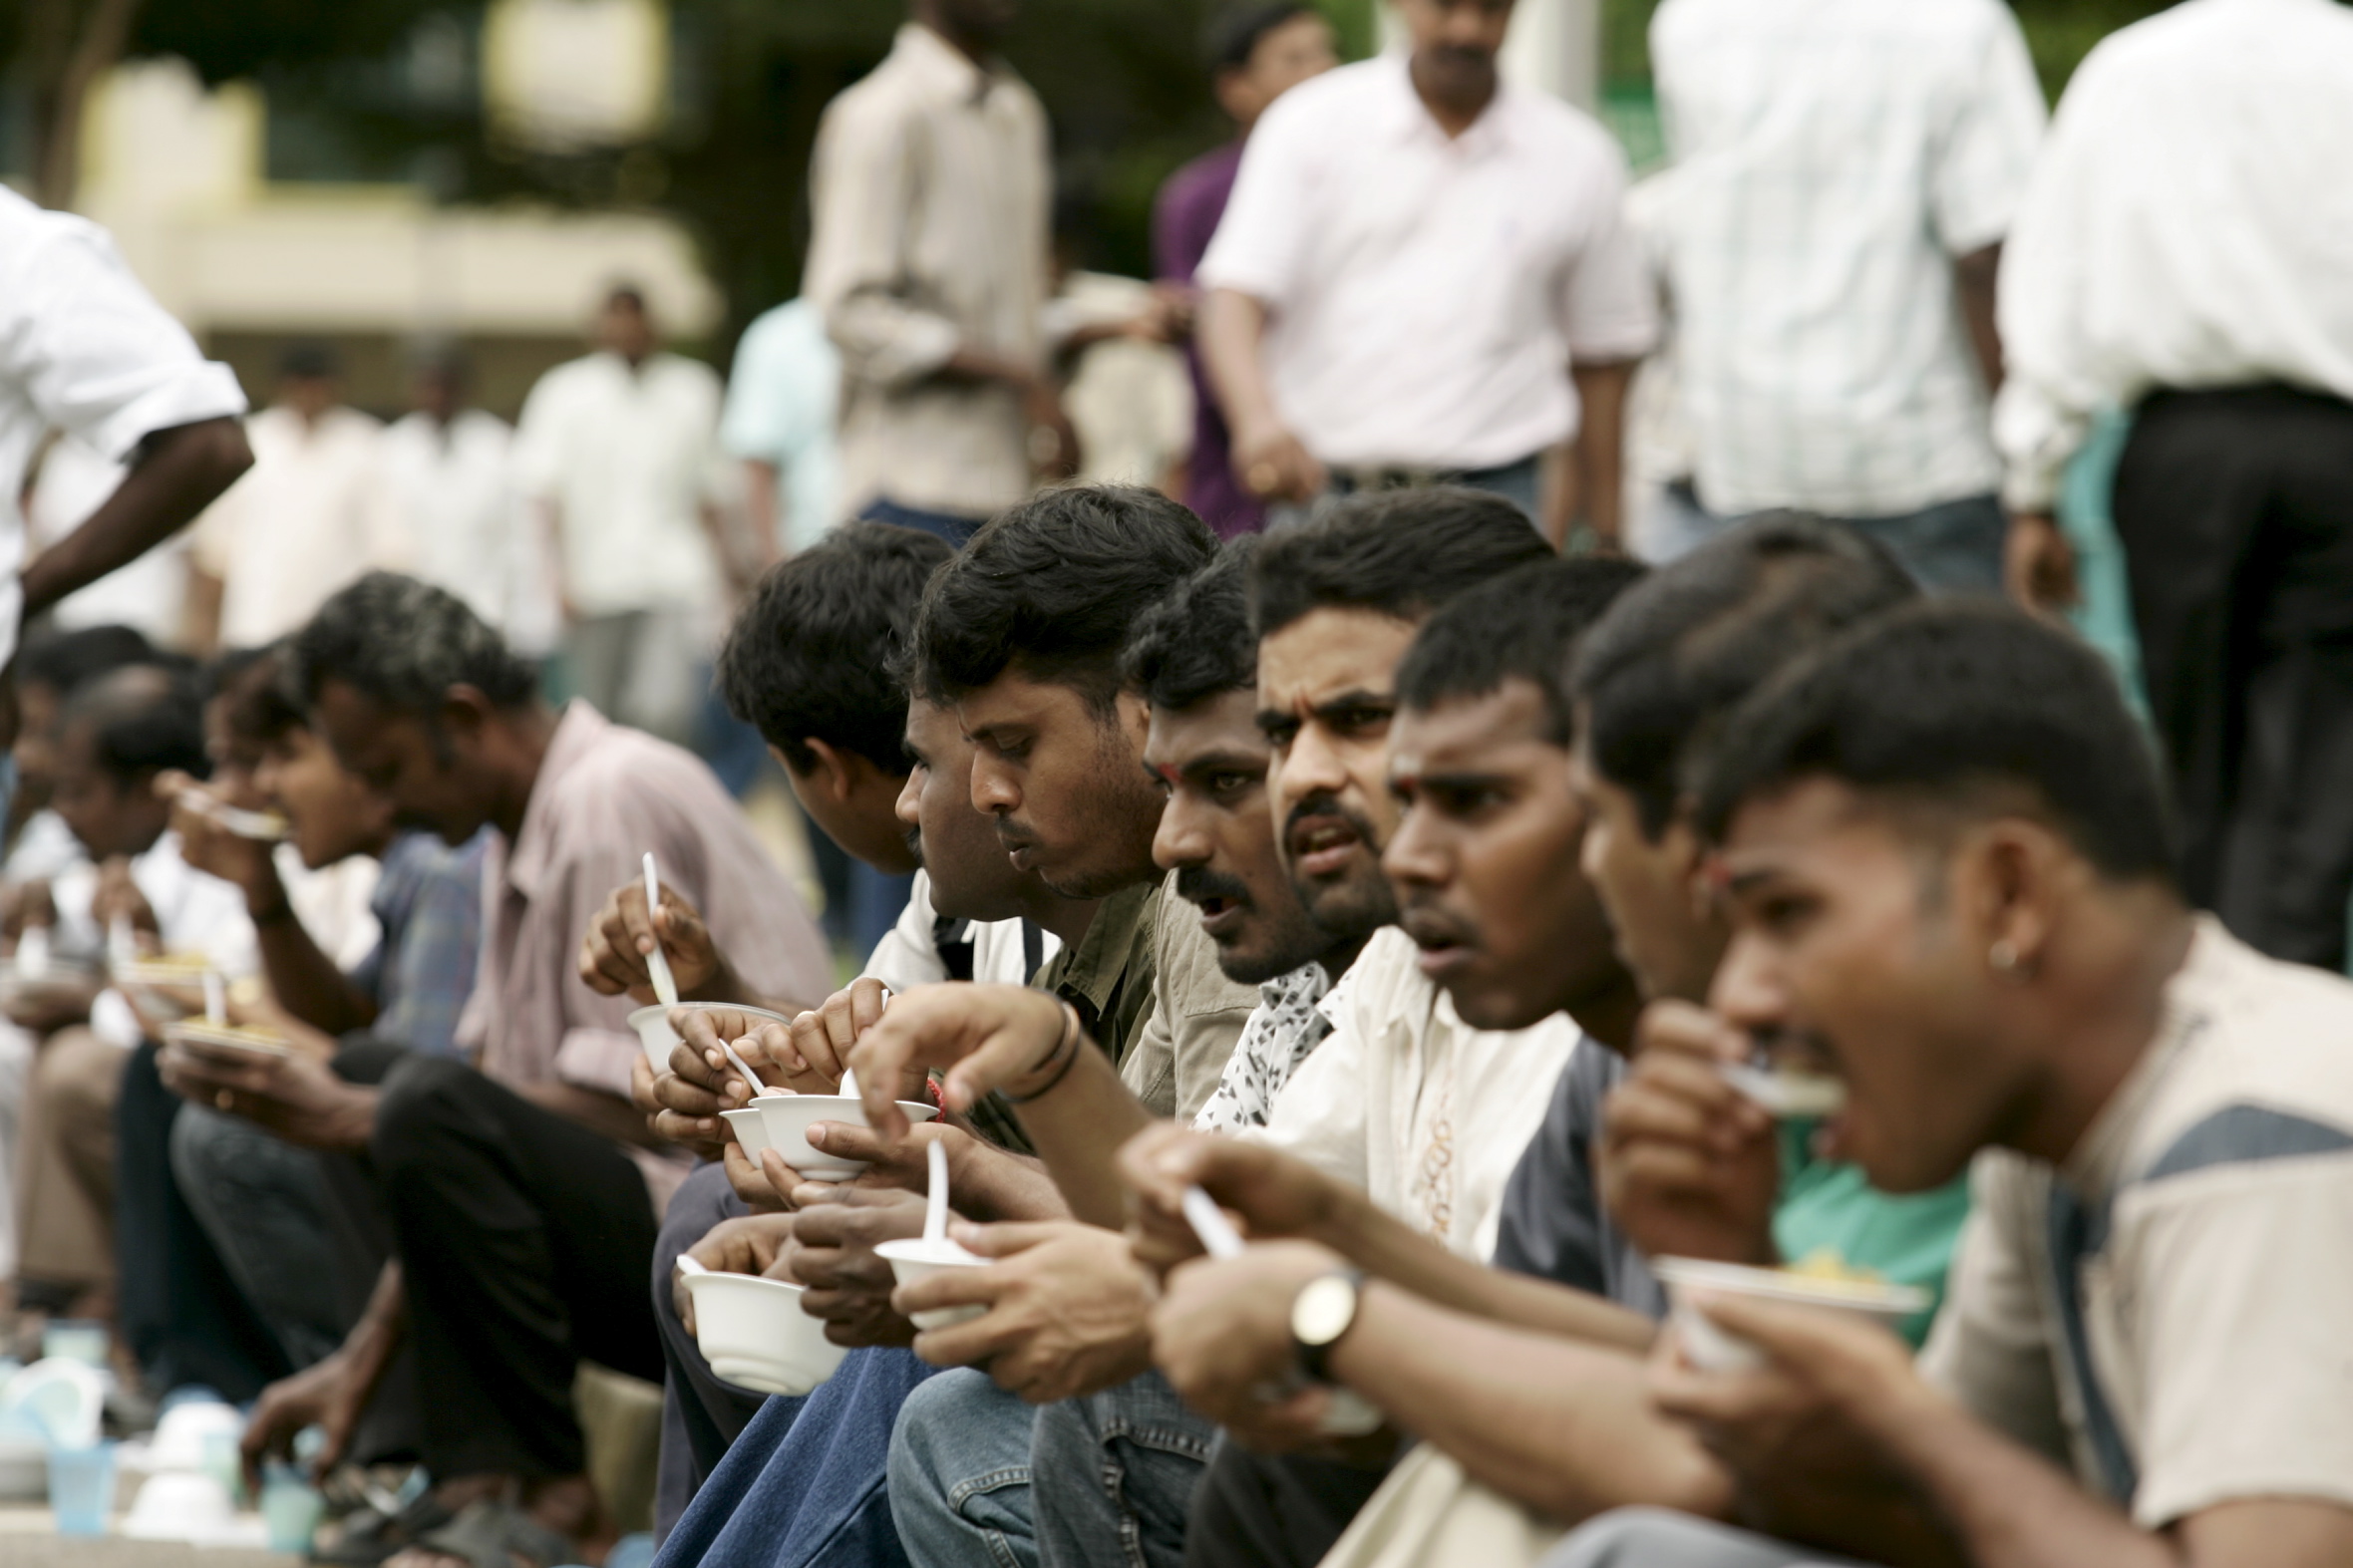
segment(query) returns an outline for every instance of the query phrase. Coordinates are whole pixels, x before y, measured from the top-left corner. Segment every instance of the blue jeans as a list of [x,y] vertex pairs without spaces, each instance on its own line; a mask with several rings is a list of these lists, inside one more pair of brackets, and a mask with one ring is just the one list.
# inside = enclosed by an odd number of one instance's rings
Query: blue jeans
[[866,1349],[851,1352],[834,1376],[805,1399],[771,1398],[729,1450],[665,1541],[655,1568],[897,1568],[907,1562],[892,1517],[885,1479],[891,1431],[903,1401],[934,1372],[901,1349]]
[[[891,1446],[890,1490],[903,1544],[917,1568],[949,1568],[986,1562],[1001,1568],[1181,1568],[1190,1496],[1217,1436],[1215,1425],[1186,1411],[1172,1388],[1156,1373],[1089,1397],[1031,1409],[975,1371],[941,1376],[907,1402]],[[1032,1475],[1052,1477],[1052,1484],[1032,1487]]]
[[[1540,455],[1493,469],[1445,473],[1439,476],[1440,482],[1494,493],[1514,504],[1535,526],[1541,522],[1538,512],[1542,473]],[[1267,509],[1266,532],[1275,532],[1301,525],[1318,517],[1338,500],[1359,491],[1360,487],[1346,476],[1335,475],[1329,490],[1310,503],[1280,502]]]
[[[1873,538],[1887,547],[1923,587],[1933,593],[2003,592],[2003,562],[2008,520],[1995,494],[1982,494],[1940,503],[1908,513],[1879,516],[1837,516],[1828,518]],[[1671,486],[1681,526],[1675,542],[1688,548],[1749,518],[1705,512],[1687,485]],[[1672,556],[1663,550],[1653,558],[1662,562]],[[1706,527],[1691,525],[1698,519],[1709,519]]]
[[959,550],[987,519],[963,514],[940,512],[905,506],[877,496],[858,513],[858,520],[912,528],[939,537]]
[[1543,1559],[1540,1568],[1859,1568],[1846,1559],[1675,1512],[1653,1508],[1623,1508],[1600,1515],[1571,1533]]

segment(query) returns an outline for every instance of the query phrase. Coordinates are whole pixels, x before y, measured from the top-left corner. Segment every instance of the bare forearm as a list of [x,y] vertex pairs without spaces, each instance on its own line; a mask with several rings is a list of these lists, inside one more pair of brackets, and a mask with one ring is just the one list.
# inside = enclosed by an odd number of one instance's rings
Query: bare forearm
[[1580,397],[1581,421],[1575,445],[1578,494],[1584,519],[1601,543],[1614,546],[1622,540],[1624,409],[1634,366],[1629,362],[1577,368],[1571,373]]
[[518,1089],[523,1098],[543,1108],[613,1141],[647,1148],[659,1148],[669,1146],[651,1132],[644,1114],[626,1100],[618,1097],[564,1083],[549,1082]]
[[272,873],[263,889],[248,890],[247,899],[265,976],[277,1001],[298,1019],[327,1034],[339,1035],[371,1025],[379,1012],[375,1000],[363,993],[319,947],[288,904],[283,887]]
[[1152,1114],[1121,1080],[1108,1056],[1083,1039],[1076,1048],[1079,1054],[1060,1083],[1038,1099],[1020,1105],[1017,1111],[1073,1218],[1115,1230],[1125,1223],[1124,1201],[1116,1166],[1116,1153],[1127,1140],[1153,1123]]
[[1621,1352],[1502,1327],[1441,1309],[1395,1288],[1367,1289],[1356,1320],[1333,1354],[1333,1372],[1401,1424],[1457,1459],[1474,1478],[1557,1521],[1574,1522],[1610,1507],[1648,1504],[1721,1516],[1732,1497],[1729,1479],[1686,1430],[1659,1417],[1650,1404],[1641,1360]]
[[221,418],[162,432],[150,438],[145,454],[112,496],[78,528],[28,565],[23,576],[26,615],[35,614],[142,555],[184,526],[251,465],[251,454],[238,424]]
[[364,1312],[346,1338],[342,1350],[368,1386],[373,1388],[405,1339],[408,1326],[404,1273],[399,1259],[391,1259],[383,1266]]
[[1655,1326],[1645,1317],[1589,1294],[1468,1260],[1384,1211],[1360,1193],[1351,1191],[1343,1198],[1335,1221],[1313,1237],[1343,1254],[1368,1273],[1391,1282],[1439,1307],[1505,1325],[1577,1340],[1635,1355],[1645,1354],[1655,1337]]
[[1268,313],[1257,299],[1233,290],[1212,289],[1202,301],[1195,337],[1208,377],[1229,425],[1236,429],[1275,420],[1275,410],[1259,353]]
[[950,1180],[957,1211],[967,1218],[986,1223],[1069,1219],[1075,1217],[1045,1163],[974,1139],[957,1163]]
[[1996,315],[1997,286],[2001,248],[1999,243],[1957,258],[1954,263],[1956,287],[1963,320],[1989,395],[1999,391],[2004,379],[2005,368]]

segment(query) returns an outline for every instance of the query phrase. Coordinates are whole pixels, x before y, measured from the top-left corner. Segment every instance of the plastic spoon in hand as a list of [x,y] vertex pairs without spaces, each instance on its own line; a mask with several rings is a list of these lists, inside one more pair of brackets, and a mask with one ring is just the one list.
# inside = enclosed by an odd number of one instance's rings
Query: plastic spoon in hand
[[763,1082],[729,1043],[721,1039],[720,1048],[729,1063],[744,1078],[753,1097],[758,1098],[766,1087]]
[[1196,1183],[1185,1187],[1181,1200],[1183,1214],[1206,1252],[1211,1258],[1224,1259],[1240,1256],[1246,1249],[1244,1242],[1207,1192]]
[[49,969],[51,958],[50,930],[45,926],[27,926],[20,935],[16,956],[18,977],[29,980],[42,978]]
[[[1245,1243],[1210,1196],[1196,1183],[1185,1188],[1181,1200],[1184,1216],[1208,1255],[1215,1260],[1237,1257],[1245,1251]],[[1330,1388],[1326,1411],[1319,1424],[1322,1431],[1333,1436],[1361,1436],[1379,1428],[1384,1418],[1379,1411],[1352,1390],[1338,1387]],[[1305,1385],[1297,1375],[1265,1393],[1271,1401],[1286,1398]]]
[[215,1029],[226,1027],[228,1023],[225,983],[219,971],[207,969],[202,976],[202,989],[206,1023]]
[[946,1152],[943,1142],[934,1139],[927,1146],[927,1163],[928,1183],[924,1239],[926,1245],[937,1245],[945,1242],[948,1216],[948,1177]]
[[682,1251],[675,1258],[675,1271],[681,1275],[690,1276],[703,1275],[710,1272],[689,1254]]
[[136,934],[129,917],[118,915],[110,923],[108,937],[108,952],[111,963],[127,966],[137,961],[139,956]]
[[[652,948],[647,957],[651,980],[658,1001],[666,1008],[675,1008],[680,1000],[674,978],[657,934]],[[654,854],[648,850],[642,859],[649,928],[653,923],[659,908],[659,880]]]

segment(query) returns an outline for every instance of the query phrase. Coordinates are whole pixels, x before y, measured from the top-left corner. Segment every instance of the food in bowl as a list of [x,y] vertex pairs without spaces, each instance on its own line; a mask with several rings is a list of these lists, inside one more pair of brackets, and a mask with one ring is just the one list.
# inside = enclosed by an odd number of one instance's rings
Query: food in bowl
[[165,1032],[167,1043],[184,1046],[202,1053],[235,1053],[272,1057],[289,1057],[294,1050],[289,1040],[276,1031],[246,1026],[213,1024],[200,1020],[187,1020],[168,1026]]
[[1667,1256],[1654,1261],[1652,1270],[1669,1291],[1671,1320],[1678,1331],[1687,1360],[1703,1371],[1743,1371],[1763,1366],[1768,1358],[1759,1346],[1718,1326],[1698,1299],[1710,1294],[1752,1297],[1759,1300],[1850,1313],[1873,1321],[1891,1331],[1932,1304],[1930,1293],[1917,1287],[1893,1283],[1844,1262],[1835,1255],[1817,1253],[1797,1267],[1767,1268]]

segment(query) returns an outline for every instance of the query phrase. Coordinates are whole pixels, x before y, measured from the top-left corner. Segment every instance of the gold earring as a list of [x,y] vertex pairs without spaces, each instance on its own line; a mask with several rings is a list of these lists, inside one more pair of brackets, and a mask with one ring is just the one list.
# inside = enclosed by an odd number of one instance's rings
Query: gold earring
[[2007,938],[1995,940],[1989,949],[1988,960],[1993,969],[2005,975],[2013,974],[2019,968],[2020,956],[2014,944]]

